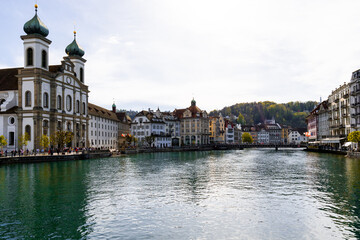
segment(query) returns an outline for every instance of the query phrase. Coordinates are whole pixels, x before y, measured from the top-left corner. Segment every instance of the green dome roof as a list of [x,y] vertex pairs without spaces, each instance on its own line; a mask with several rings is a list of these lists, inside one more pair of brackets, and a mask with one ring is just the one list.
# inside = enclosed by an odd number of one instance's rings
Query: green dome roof
[[76,40],[76,32],[74,32],[74,38],[73,42],[68,45],[65,50],[66,54],[68,54],[70,56],[77,56],[82,57],[85,53],[85,52],[79,45]]
[[49,33],[49,29],[46,26],[40,19],[37,14],[37,7],[36,5],[35,11],[35,15],[32,19],[25,23],[23,28],[26,34],[39,34],[43,36],[43,37],[47,37]]
[[116,107],[115,103],[113,103],[112,107]]

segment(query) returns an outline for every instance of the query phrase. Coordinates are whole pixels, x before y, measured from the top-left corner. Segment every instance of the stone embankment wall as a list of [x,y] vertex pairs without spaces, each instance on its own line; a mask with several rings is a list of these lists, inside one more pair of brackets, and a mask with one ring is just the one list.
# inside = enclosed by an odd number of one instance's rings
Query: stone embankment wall
[[87,159],[100,158],[112,156],[110,152],[95,152],[93,153],[76,154],[62,155],[43,155],[31,156],[9,157],[1,157],[0,160],[0,165],[3,164],[26,163],[32,163],[45,162],[66,161],[83,160]]

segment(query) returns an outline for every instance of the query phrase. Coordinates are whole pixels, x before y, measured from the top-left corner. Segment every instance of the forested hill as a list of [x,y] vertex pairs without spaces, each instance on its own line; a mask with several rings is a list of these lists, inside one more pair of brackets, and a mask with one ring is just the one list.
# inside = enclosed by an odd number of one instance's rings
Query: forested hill
[[264,102],[260,102],[240,103],[227,107],[226,107],[221,110],[215,110],[210,112],[210,115],[214,116],[215,114],[220,113],[224,116],[229,116],[234,115],[238,118],[238,122],[248,125],[253,124],[262,123],[266,119],[270,119],[274,117],[277,123],[290,126],[294,128],[302,128],[306,127],[305,117],[312,111],[317,104],[315,101],[282,103],[280,104],[274,102],[266,101]]

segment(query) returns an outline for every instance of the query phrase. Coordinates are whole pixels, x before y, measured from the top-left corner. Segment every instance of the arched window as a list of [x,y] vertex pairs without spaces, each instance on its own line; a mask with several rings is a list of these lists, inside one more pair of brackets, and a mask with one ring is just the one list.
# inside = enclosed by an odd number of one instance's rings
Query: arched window
[[43,134],[46,135],[48,134],[49,123],[48,120],[44,120],[43,123]]
[[43,68],[47,68],[47,53],[44,49],[42,52],[42,66]]
[[57,123],[57,130],[62,130],[62,123],[63,122],[59,121]]
[[71,111],[72,107],[72,99],[70,95],[67,95],[66,100],[66,107],[67,111]]
[[26,91],[25,94],[25,106],[27,107],[31,107],[31,92],[30,91]]
[[83,84],[84,82],[84,73],[83,68],[80,68],[80,80]]
[[59,94],[57,97],[57,109],[60,110],[62,109],[62,98]]
[[30,125],[26,125],[25,128],[25,132],[28,136],[29,138],[27,139],[31,140],[31,129]]
[[79,113],[80,111],[80,102],[78,99],[76,102],[76,113]]
[[33,50],[32,48],[28,48],[27,51],[27,64],[25,65],[29,66],[33,66]]
[[47,92],[45,92],[43,98],[43,104],[44,108],[48,108],[49,106],[49,96]]
[[84,101],[82,104],[83,105],[83,109],[82,110],[83,114],[86,114],[86,110],[85,106],[86,108],[85,103]]
[[71,131],[71,122],[67,122],[67,131]]

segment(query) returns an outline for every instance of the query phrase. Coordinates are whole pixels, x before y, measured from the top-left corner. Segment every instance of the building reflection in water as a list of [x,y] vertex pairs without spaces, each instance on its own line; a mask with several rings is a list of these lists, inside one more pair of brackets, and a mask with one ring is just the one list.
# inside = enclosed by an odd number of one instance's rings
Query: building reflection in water
[[55,238],[61,236],[61,238],[80,238],[85,236],[92,228],[88,226],[84,227],[86,223],[84,212],[86,204],[86,181],[84,183],[86,171],[82,162],[58,162],[52,163],[12,165],[0,167],[0,221],[7,224],[0,224],[0,236],[7,238],[26,239],[34,239]]

